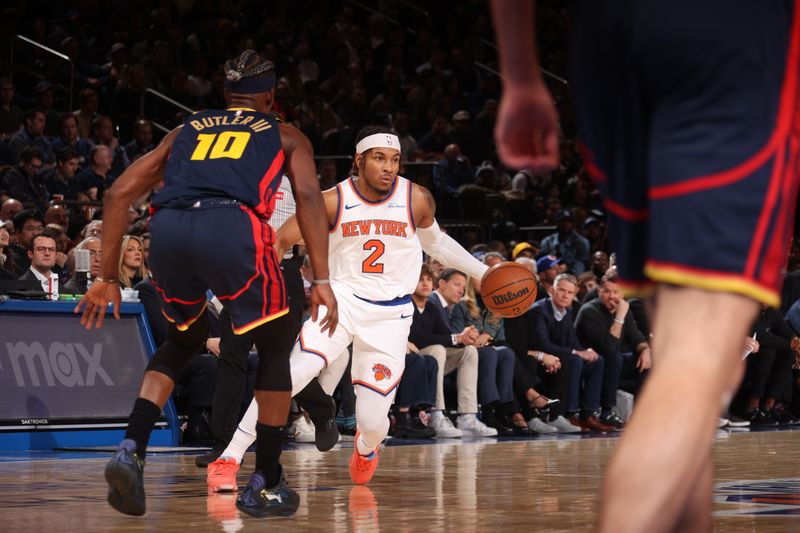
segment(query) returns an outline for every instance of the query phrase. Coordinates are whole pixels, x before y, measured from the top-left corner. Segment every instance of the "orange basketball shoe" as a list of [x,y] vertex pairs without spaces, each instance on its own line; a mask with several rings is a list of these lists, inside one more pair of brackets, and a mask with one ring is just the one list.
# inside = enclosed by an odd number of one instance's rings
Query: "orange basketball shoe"
[[216,461],[208,465],[207,478],[208,493],[212,494],[215,492],[233,492],[238,490],[237,479],[236,477],[240,467],[236,460],[232,458],[219,457]]
[[366,484],[371,480],[378,465],[379,459],[379,446],[368,456],[362,456],[358,451],[357,444],[361,435],[356,431],[354,442],[354,449],[353,454],[349,463],[349,470],[351,479],[355,484],[360,485]]

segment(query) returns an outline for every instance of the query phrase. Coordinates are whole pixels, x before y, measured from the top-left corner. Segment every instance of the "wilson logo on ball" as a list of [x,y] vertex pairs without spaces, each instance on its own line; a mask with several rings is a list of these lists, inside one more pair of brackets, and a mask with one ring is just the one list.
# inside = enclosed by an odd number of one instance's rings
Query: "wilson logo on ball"
[[491,297],[494,305],[500,305],[504,304],[511,303],[516,300],[529,294],[530,293],[529,289],[526,287],[516,292],[509,291],[503,294],[493,294]]

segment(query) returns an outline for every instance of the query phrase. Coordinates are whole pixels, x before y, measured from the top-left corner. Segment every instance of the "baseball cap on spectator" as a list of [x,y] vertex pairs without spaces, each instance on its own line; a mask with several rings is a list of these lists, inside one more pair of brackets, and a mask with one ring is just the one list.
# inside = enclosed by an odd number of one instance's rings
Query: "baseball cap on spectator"
[[464,110],[459,110],[453,115],[452,120],[453,122],[462,121],[469,121],[470,119],[470,115],[468,111]]
[[520,253],[525,250],[530,250],[535,254],[536,250],[530,243],[526,242],[520,242],[513,248],[511,256],[514,261]]
[[587,217],[584,222],[583,227],[587,227],[591,225],[598,225],[601,223],[600,222],[597,218],[593,217]]
[[555,217],[555,221],[558,222],[565,220],[574,220],[571,210],[567,209],[561,209],[556,213]]
[[541,258],[537,260],[537,271],[542,272],[557,265],[561,263],[561,259],[557,257],[552,255],[541,257]]
[[475,176],[479,176],[485,172],[494,175],[495,169],[489,160],[482,162],[480,166],[476,169]]
[[52,87],[48,82],[43,80],[36,84],[34,88],[34,92],[38,94],[40,94],[52,89]]

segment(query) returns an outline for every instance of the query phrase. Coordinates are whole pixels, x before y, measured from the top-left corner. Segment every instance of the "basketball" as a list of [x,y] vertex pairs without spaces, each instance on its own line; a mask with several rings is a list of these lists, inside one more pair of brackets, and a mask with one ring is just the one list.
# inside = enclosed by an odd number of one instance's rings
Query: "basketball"
[[490,268],[485,274],[481,282],[481,293],[485,306],[494,313],[505,318],[512,318],[524,314],[534,303],[537,293],[537,284],[533,273],[523,265],[513,262],[502,262]]

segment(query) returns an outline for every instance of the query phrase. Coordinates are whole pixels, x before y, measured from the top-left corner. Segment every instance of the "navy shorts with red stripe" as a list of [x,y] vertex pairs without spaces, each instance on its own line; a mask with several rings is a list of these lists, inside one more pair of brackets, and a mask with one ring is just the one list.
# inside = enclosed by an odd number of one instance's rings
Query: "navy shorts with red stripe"
[[574,106],[587,170],[604,190],[611,247],[617,254],[618,273],[628,288],[646,288],[660,282],[741,293],[776,306],[788,244],[792,234],[800,152],[800,120],[798,90],[800,63],[799,1],[697,0],[634,0],[607,2],[583,0],[573,2],[573,35],[572,74]]
[[256,216],[252,210],[234,200],[202,200],[198,206],[184,209],[160,208],[152,217],[150,223],[151,234],[150,265],[165,316],[181,330],[188,328],[203,312],[206,306],[206,293],[209,288],[229,310],[235,333],[243,333],[288,312],[287,294],[278,259],[273,248],[274,232],[266,221]]

